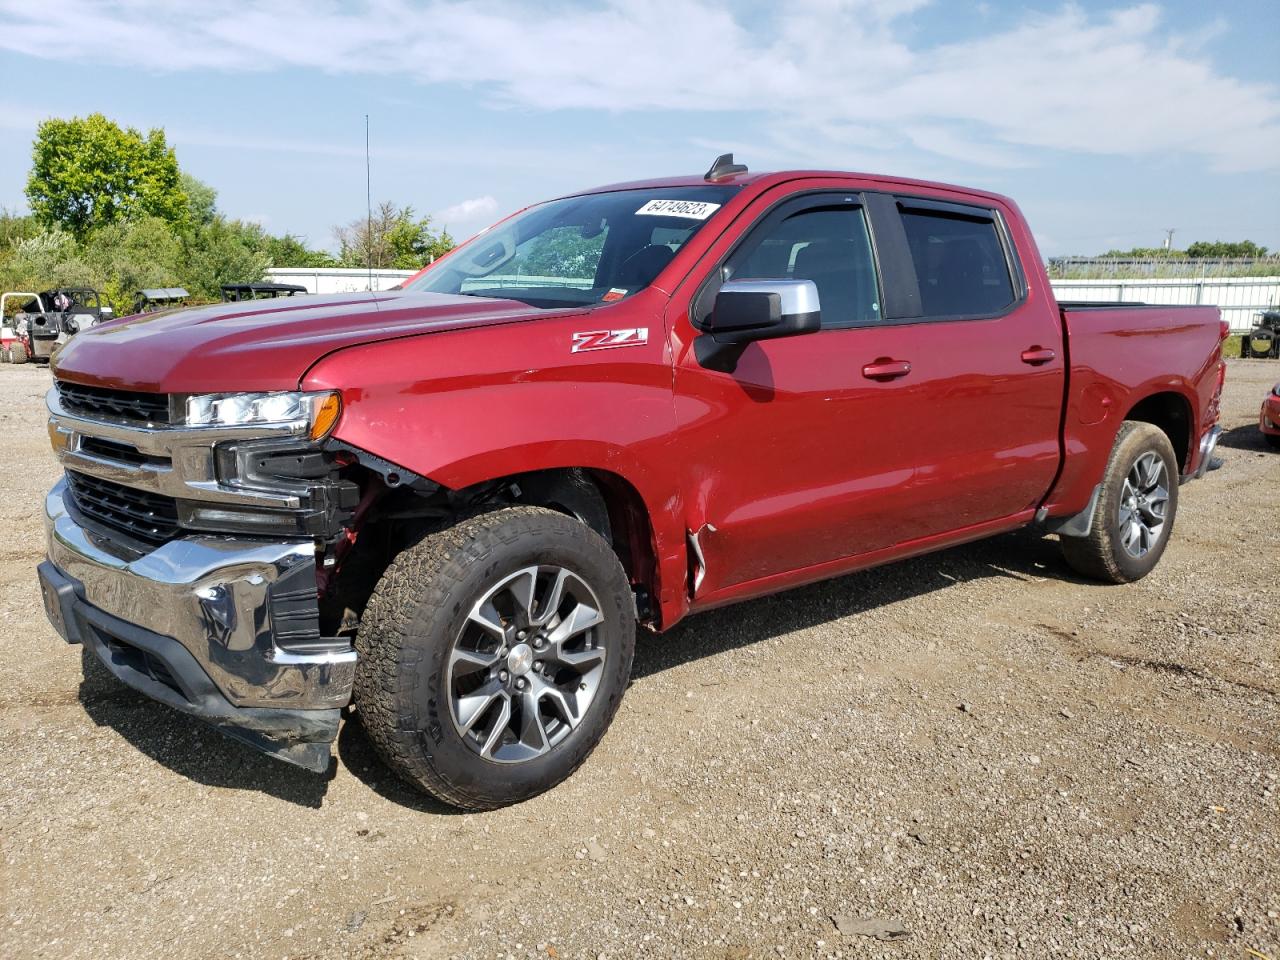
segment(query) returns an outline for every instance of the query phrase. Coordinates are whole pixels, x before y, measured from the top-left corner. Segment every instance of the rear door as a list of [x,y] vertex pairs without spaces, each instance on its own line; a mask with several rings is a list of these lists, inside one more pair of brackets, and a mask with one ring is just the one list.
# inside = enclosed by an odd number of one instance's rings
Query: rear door
[[1036,507],[1050,486],[1060,462],[1058,439],[1065,376],[1061,323],[1055,300],[1044,290],[1030,289],[1004,217],[999,209],[920,196],[878,195],[869,198],[884,270],[916,288],[915,298],[890,321],[911,326],[915,333],[910,359],[913,413],[908,443],[916,453],[911,516],[902,529],[911,539],[940,534],[1011,516]]

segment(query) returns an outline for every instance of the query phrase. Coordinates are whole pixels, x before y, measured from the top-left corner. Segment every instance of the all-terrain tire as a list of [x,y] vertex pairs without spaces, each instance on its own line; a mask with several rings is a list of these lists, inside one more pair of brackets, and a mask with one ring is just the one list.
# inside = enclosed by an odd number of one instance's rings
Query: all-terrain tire
[[19,344],[15,344],[10,347],[10,362],[14,364],[24,364],[28,362],[28,357],[25,346]]
[[[366,607],[356,639],[358,655],[354,692],[357,714],[377,752],[391,769],[411,784],[456,807],[472,810],[491,809],[526,800],[566,780],[586,759],[606,731],[618,707],[629,678],[635,643],[635,606],[628,578],[610,544],[579,520],[544,508],[518,506],[472,516],[431,534],[400,553],[384,573]],[[594,590],[604,619],[592,636],[607,650],[598,687],[577,725],[547,752],[522,762],[500,763],[483,757],[468,744],[455,724],[449,684],[449,656],[476,602],[496,583],[522,569],[547,563],[571,571]]]
[[[1116,584],[1136,581],[1147,575],[1159,562],[1173,529],[1178,499],[1179,467],[1169,438],[1160,428],[1147,423],[1127,421],[1121,425],[1103,476],[1101,492],[1089,534],[1084,537],[1063,536],[1061,540],[1064,556],[1070,566],[1084,576]],[[1158,538],[1142,556],[1132,556],[1122,544],[1120,518],[1125,481],[1135,464],[1149,453],[1157,455],[1164,463],[1168,501]]]

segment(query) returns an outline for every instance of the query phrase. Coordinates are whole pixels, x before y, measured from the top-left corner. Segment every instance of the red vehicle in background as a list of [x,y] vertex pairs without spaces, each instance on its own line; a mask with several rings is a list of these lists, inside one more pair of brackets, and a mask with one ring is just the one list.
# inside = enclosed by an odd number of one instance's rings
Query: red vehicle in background
[[1267,443],[1273,447],[1280,449],[1280,383],[1277,383],[1263,401],[1259,419],[1259,427]]
[[1157,564],[1174,525],[1180,482],[1204,474],[1217,440],[1224,329],[1215,308],[1066,305],[1056,302],[1028,227],[1012,201],[981,191],[887,177],[817,171],[752,174],[723,156],[707,174],[609,186],[531,207],[474,238],[395,291],[217,305],[105,324],[74,338],[57,357],[48,428],[66,477],[48,495],[49,554],[39,568],[50,618],[65,639],[86,644],[127,684],[293,763],[324,770],[342,709],[352,704],[381,755],[405,779],[457,806],[481,810],[530,797],[569,776],[604,734],[628,682],[637,623],[665,631],[690,613],[1034,524],[1058,533],[1071,566],[1106,583],[1138,580]]

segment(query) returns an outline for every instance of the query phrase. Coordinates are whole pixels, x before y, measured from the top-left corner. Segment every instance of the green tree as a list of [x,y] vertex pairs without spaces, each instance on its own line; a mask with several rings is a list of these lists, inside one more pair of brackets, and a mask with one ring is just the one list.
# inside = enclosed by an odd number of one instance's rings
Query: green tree
[[411,206],[400,207],[390,202],[383,202],[372,212],[372,216],[355,220],[345,226],[335,227],[334,233],[340,247],[339,266],[382,269],[416,269],[451,250],[456,244],[447,231],[433,233],[429,217],[417,218]]
[[123,128],[97,112],[86,118],[52,119],[40,123],[33,149],[33,162],[26,193],[34,218],[45,227],[59,226],[82,238],[95,228],[148,215],[173,223],[183,222],[188,214],[188,200],[183,191],[176,155],[160,129],[153,129],[145,136],[133,128]]
[[1258,258],[1265,257],[1268,252],[1267,248],[1258,245],[1250,240],[1235,242],[1216,241],[1212,242],[1200,241],[1193,243],[1187,248],[1186,255],[1191,258]]
[[91,283],[118,312],[126,312],[137,291],[147,288],[178,286],[185,258],[182,242],[170,225],[155,217],[144,217],[132,222],[113,224],[96,231],[89,240],[81,245],[81,259],[90,266],[93,278]]
[[217,191],[212,187],[186,172],[180,172],[180,186],[186,197],[187,206],[186,221],[193,226],[200,226],[212,223],[217,215],[216,203]]
[[179,275],[180,284],[198,299],[219,300],[221,284],[255,282],[262,279],[272,260],[264,250],[266,234],[258,225],[218,217],[214,222],[191,234],[185,241],[185,259]]
[[16,213],[0,207],[0,263],[21,241],[31,238],[40,232],[40,227],[31,216]]
[[332,254],[322,250],[313,250],[307,247],[302,238],[287,233],[281,236],[268,236],[264,238],[263,250],[271,260],[271,266],[324,267],[339,266],[338,261]]

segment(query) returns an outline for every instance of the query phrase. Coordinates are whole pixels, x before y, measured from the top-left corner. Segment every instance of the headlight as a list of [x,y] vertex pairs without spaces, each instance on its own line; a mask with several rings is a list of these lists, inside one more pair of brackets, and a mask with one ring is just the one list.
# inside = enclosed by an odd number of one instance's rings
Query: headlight
[[340,395],[333,391],[316,392],[291,392],[194,395],[187,399],[185,422],[187,426],[230,426],[295,424],[304,428],[312,439],[319,439],[327,435],[337,422],[341,409]]

